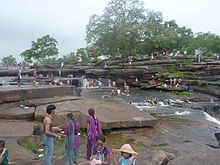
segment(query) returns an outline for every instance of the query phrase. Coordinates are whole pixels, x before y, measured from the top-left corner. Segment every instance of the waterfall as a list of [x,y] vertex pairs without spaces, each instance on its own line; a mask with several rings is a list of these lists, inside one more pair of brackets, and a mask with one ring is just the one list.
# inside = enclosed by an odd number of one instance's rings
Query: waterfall
[[203,112],[205,116],[205,119],[212,122],[217,123],[220,127],[220,121],[208,114],[209,113]]

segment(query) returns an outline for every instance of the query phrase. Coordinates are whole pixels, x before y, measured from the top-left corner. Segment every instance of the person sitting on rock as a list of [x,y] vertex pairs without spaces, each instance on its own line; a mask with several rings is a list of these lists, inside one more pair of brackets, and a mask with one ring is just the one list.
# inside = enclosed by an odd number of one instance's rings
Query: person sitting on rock
[[149,96],[145,96],[147,97],[145,99],[146,103],[151,103],[151,100]]
[[157,107],[157,99],[158,98],[154,97],[152,99],[152,106]]
[[101,97],[104,98],[109,98],[110,97],[108,92],[104,92],[103,96]]
[[124,83],[124,93],[127,94],[129,93],[129,87],[125,81]]

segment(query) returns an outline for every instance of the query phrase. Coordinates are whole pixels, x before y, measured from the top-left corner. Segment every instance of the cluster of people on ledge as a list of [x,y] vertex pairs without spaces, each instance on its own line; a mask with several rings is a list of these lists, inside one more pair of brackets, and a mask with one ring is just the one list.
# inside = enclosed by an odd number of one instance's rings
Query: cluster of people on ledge
[[112,94],[115,95],[129,95],[129,86],[125,81],[124,84],[123,89],[122,90],[118,89],[117,85],[116,87],[116,83],[114,80],[112,83]]
[[[91,107],[88,111],[89,116],[87,119],[87,149],[86,158],[89,162],[90,165],[110,165],[110,155],[112,154],[115,165],[135,165],[136,160],[138,154],[133,150],[129,144],[125,144],[119,149],[111,149],[105,145],[105,136],[104,136],[101,128],[100,121],[95,115],[95,110]],[[63,131],[66,136],[66,144],[65,146],[68,165],[78,164],[80,160],[79,148],[82,143],[80,136],[80,126],[78,121],[74,119],[73,113],[68,113],[67,115],[68,121],[64,129],[57,127],[53,126],[52,121],[53,116],[55,115],[56,107],[55,105],[49,105],[46,110],[47,116],[45,117],[43,122],[45,135],[46,152],[45,163],[47,165],[52,165],[52,158],[55,138],[60,138],[59,132]],[[120,152],[121,156],[118,160],[116,157],[116,152]]]
[[171,78],[168,80],[166,81],[169,81],[169,85],[168,86],[165,82],[162,86],[165,88],[172,87],[177,87],[175,88],[181,87],[182,83],[182,79],[178,78],[180,79],[175,78]]

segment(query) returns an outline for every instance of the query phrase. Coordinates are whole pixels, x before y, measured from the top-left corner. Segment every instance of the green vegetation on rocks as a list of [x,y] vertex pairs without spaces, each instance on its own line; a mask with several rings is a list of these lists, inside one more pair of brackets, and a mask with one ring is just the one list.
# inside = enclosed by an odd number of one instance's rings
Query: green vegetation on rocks
[[195,95],[194,94],[190,92],[182,91],[184,92],[176,91],[171,91],[171,93],[178,95],[191,96]]

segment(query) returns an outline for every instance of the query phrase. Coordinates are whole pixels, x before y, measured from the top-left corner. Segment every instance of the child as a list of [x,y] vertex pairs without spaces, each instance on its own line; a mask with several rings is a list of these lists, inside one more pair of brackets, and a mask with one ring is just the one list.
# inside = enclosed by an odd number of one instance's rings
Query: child
[[0,140],[0,165],[8,165],[8,151],[5,147],[5,142],[2,140]]
[[110,150],[109,148],[104,146],[105,141],[105,137],[102,135],[101,135],[96,138],[96,144],[93,148],[92,151],[92,156],[90,158],[90,165],[110,165]]
[[[125,144],[119,149],[113,149],[112,152],[115,165],[135,165],[137,157],[138,154],[133,150],[129,144]],[[121,152],[121,156],[118,161],[117,159],[116,161],[115,153],[116,151]]]

